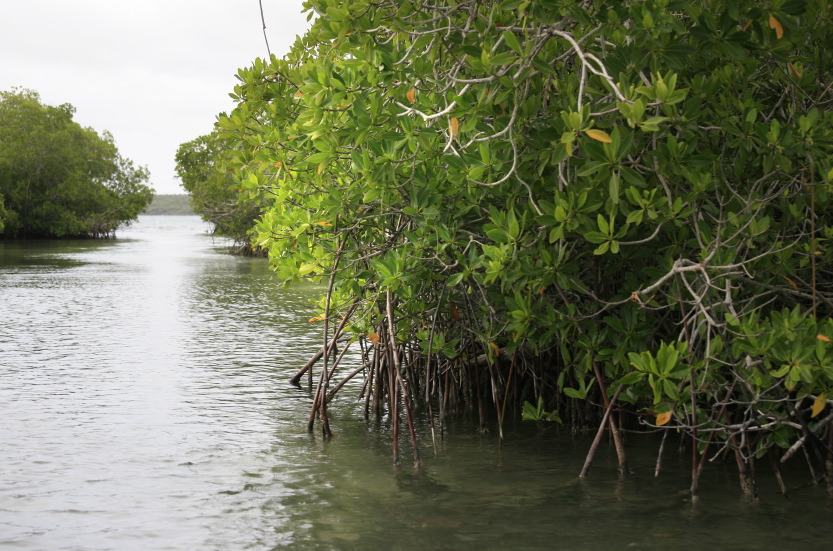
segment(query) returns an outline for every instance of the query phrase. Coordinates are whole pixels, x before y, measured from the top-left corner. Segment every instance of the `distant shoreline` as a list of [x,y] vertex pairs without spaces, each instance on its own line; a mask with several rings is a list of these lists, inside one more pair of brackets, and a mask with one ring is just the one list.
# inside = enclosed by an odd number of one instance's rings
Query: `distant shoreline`
[[154,196],[153,200],[147,208],[142,214],[145,215],[195,215],[190,203],[190,194],[158,194]]

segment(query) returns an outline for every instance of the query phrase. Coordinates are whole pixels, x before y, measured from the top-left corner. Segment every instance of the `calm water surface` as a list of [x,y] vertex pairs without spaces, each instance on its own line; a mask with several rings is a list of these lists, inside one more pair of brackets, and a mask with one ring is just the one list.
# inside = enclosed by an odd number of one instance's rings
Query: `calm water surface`
[[763,481],[764,503],[752,506],[741,499],[729,467],[707,467],[701,504],[688,502],[685,459],[667,451],[663,476],[653,478],[656,443],[633,442],[629,449],[634,476],[621,480],[608,450],[599,455],[588,480],[576,478],[590,441],[559,429],[513,424],[502,447],[464,422],[453,425],[434,454],[426,433],[422,433],[424,469],[391,465],[389,433],[366,423],[346,390],[331,409],[336,437],[328,443],[304,433],[310,395],[286,383],[318,346],[321,334],[307,321],[321,289],[310,285],[282,290],[262,260],[227,256],[225,242],[212,238],[197,217],[145,217],[111,241],[0,242],[0,549],[89,550],[392,549],[726,549],[829,548],[833,543],[832,509],[819,487],[798,488],[787,501]]

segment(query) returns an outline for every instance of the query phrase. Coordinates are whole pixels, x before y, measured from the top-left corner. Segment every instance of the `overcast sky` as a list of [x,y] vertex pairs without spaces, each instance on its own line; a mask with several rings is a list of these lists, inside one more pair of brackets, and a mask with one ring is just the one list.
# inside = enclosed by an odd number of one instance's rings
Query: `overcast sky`
[[[38,91],[44,104],[53,105],[69,103],[76,107],[75,121],[98,131],[110,130],[122,155],[150,169],[152,186],[160,193],[184,193],[174,172],[174,156],[179,145],[211,131],[217,114],[234,106],[228,94],[234,90],[236,69],[248,66],[255,58],[267,56],[258,0],[0,0],[0,91],[20,87]],[[282,56],[308,27],[301,0],[262,0],[268,39],[272,53]]]

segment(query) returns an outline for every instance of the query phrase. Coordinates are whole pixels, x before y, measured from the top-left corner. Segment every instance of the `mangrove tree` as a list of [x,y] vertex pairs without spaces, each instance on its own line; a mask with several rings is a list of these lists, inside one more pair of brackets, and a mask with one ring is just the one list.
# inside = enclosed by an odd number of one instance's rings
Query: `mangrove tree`
[[[692,494],[705,460],[723,456],[737,462],[744,491],[755,496],[754,460],[770,454],[777,466],[801,449],[812,468],[833,478],[833,417],[829,399],[833,384],[833,264],[831,204],[833,189],[833,58],[833,10],[828,3],[799,0],[659,0],[612,2],[593,0],[439,0],[432,2],[381,0],[308,0],[313,26],[284,58],[259,59],[239,73],[235,110],[217,121],[221,135],[240,149],[232,166],[242,193],[271,205],[257,221],[255,245],[267,249],[274,271],[287,282],[309,277],[327,283],[316,320],[324,331],[310,431],[318,420],[328,434],[326,405],[345,378],[363,372],[366,410],[389,416],[396,436],[400,418],[407,420],[418,461],[413,412],[426,411],[434,424],[456,407],[492,405],[499,421],[522,408],[578,426],[596,425],[617,437],[626,426],[683,435],[692,453]],[[341,337],[361,346],[365,364],[338,372],[335,344]],[[627,473],[624,445],[617,439],[621,469]]]
[[57,106],[44,105],[36,91],[20,89],[0,93],[0,235],[16,237],[101,237],[113,235],[117,228],[135,219],[151,201],[154,192],[147,185],[148,171],[120,155],[109,132],[100,134],[73,121],[74,108],[68,104]]

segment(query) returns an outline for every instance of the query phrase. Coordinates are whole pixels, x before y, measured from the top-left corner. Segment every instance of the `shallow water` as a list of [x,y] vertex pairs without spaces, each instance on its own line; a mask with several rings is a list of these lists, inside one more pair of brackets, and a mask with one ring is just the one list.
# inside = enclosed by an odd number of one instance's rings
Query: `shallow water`
[[[111,241],[0,242],[0,546],[4,549],[128,550],[345,549],[763,549],[829,546],[833,539],[832,510],[820,487],[797,488],[786,501],[772,483],[762,480],[763,504],[751,505],[741,498],[731,466],[707,466],[699,505],[688,501],[687,459],[667,450],[662,477],[653,478],[656,441],[634,437],[628,447],[634,476],[619,478],[610,449],[601,451],[587,480],[576,479],[590,440],[556,427],[512,422],[503,445],[463,420],[452,425],[434,452],[427,430],[420,430],[424,467],[416,472],[405,459],[400,467],[391,465],[390,432],[365,422],[349,388],[330,407],[335,438],[328,442],[305,434],[310,396],[286,382],[319,346],[321,334],[308,320],[320,286],[280,287],[263,260],[228,256],[225,242],[211,237],[197,217],[145,217]],[[798,474],[786,483],[798,486],[807,478]]]

